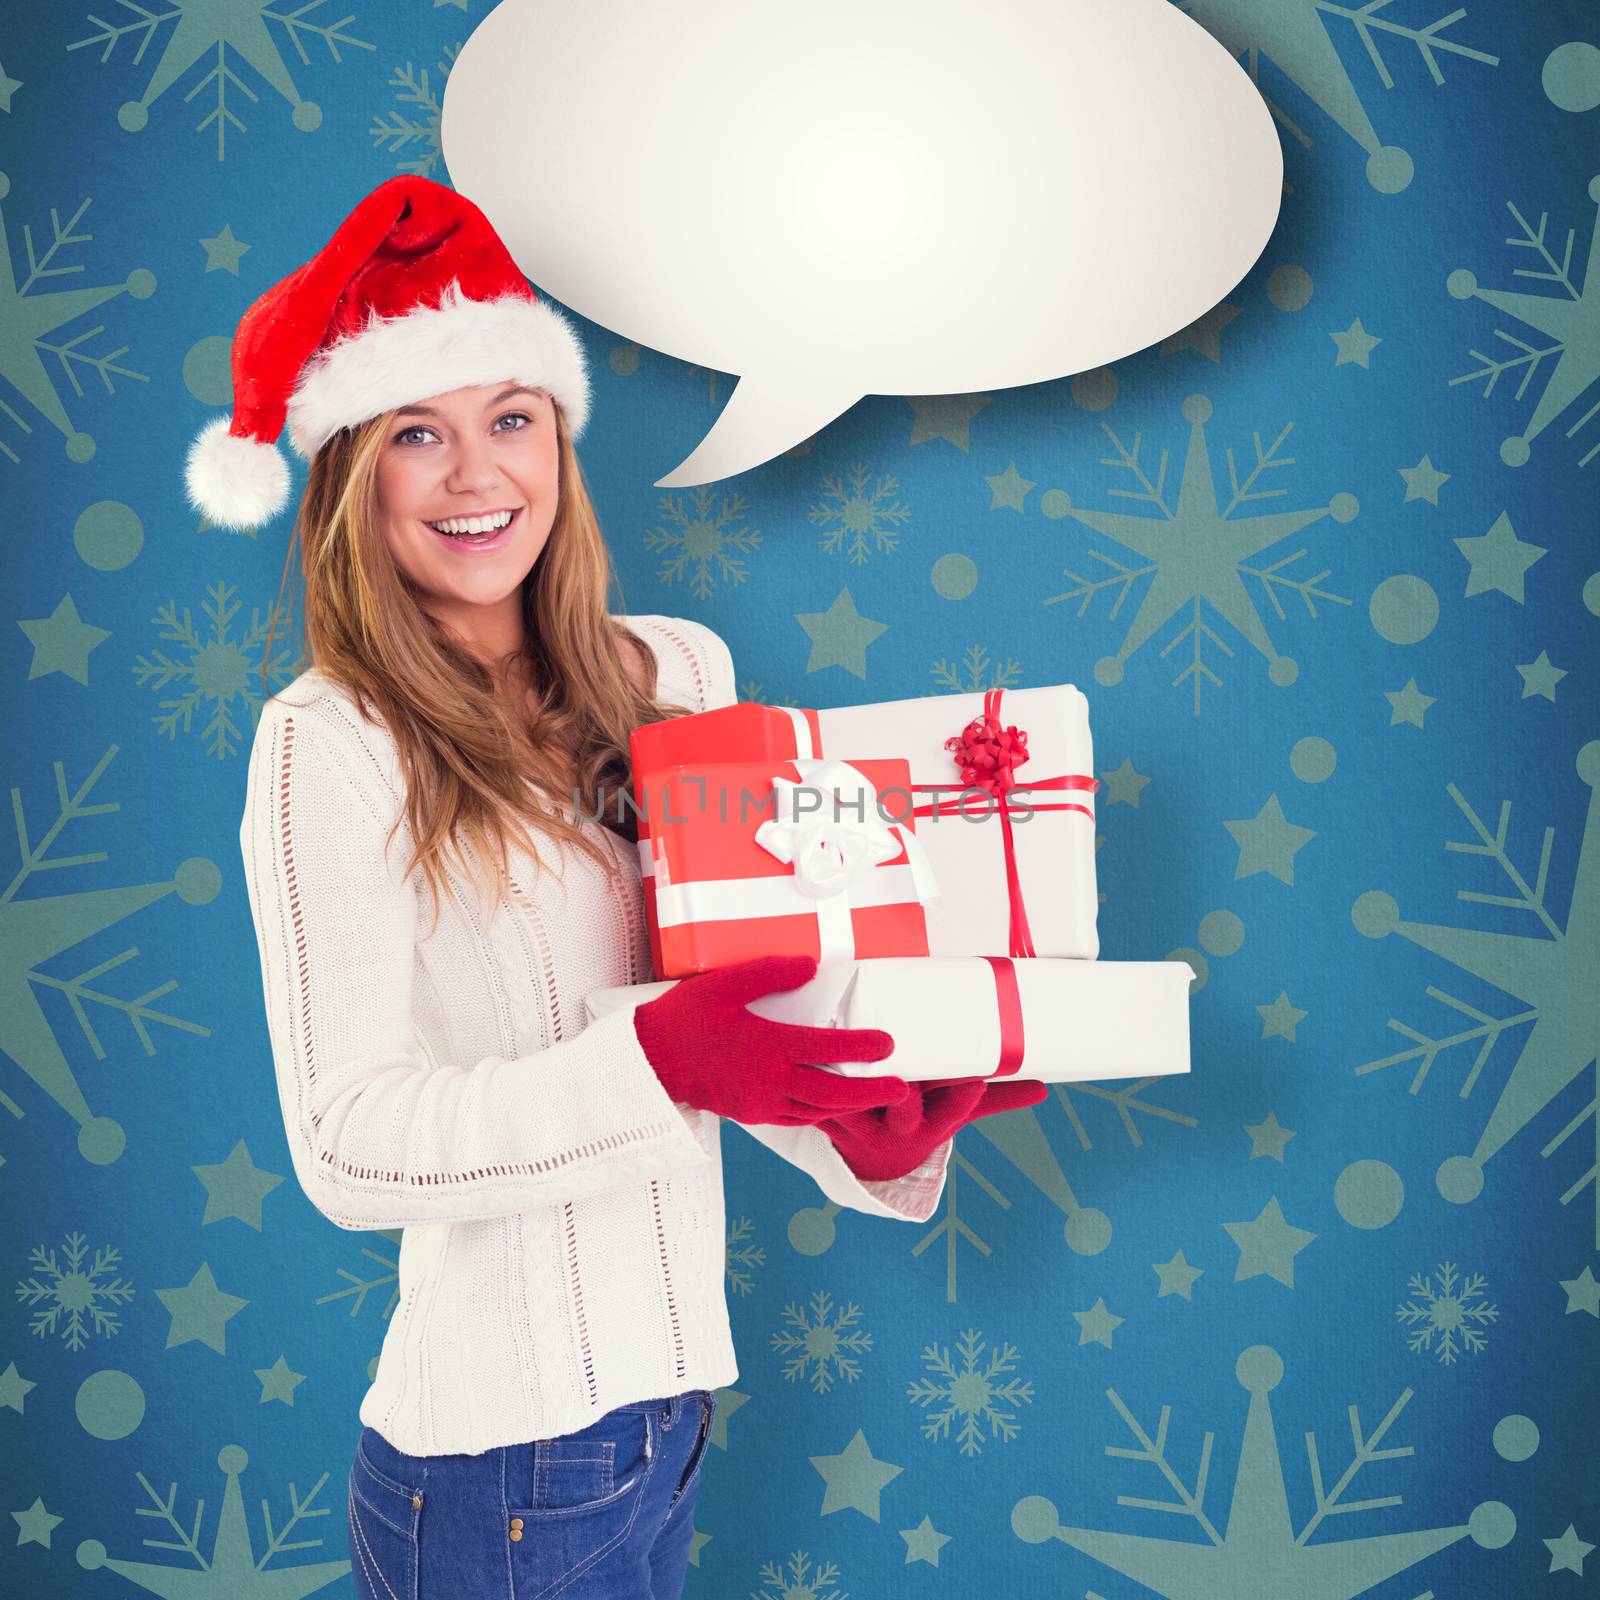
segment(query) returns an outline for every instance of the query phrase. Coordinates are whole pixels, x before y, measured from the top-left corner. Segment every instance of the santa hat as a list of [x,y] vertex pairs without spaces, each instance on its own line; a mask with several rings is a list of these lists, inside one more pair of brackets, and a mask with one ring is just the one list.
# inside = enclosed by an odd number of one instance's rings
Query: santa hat
[[241,319],[232,344],[233,412],[206,423],[188,450],[185,477],[190,502],[214,523],[243,529],[260,525],[282,509],[290,494],[288,462],[275,443],[286,422],[294,449],[308,461],[333,433],[386,411],[462,387],[514,381],[545,389],[562,409],[572,438],[580,436],[589,410],[589,382],[582,344],[568,319],[537,297],[479,206],[446,186],[416,175],[400,175],[381,184],[361,201],[318,254],[254,301]]

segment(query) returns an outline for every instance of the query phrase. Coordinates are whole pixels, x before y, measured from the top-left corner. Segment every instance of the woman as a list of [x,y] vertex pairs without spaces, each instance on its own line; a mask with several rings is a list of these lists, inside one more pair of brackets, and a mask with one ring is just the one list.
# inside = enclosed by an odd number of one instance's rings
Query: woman
[[535,297],[480,210],[448,188],[408,175],[369,194],[318,255],[251,306],[233,343],[235,413],[204,428],[186,465],[190,499],[218,523],[253,527],[286,503],[289,475],[273,441],[284,426],[311,468],[299,510],[311,668],[263,706],[251,755],[240,838],[281,1105],[297,1178],[316,1208],[344,1229],[401,1229],[398,1299],[366,1397],[349,1482],[349,1538],[358,1593],[384,1600],[560,1595],[566,1600],[677,1600],[717,1389],[738,1377],[725,1301],[720,1116],[735,1117],[844,1206],[919,1221],[938,1203],[955,1129],[975,1116],[1038,1100],[1045,1085],[846,1078],[805,1063],[882,1060],[894,1047],[887,1032],[803,1029],[754,1016],[743,1002],[810,977],[810,958],[768,958],[688,979],[649,1004],[582,1023],[587,991],[651,979],[629,789],[629,729],[735,700],[728,647],[702,623],[605,612],[610,566],[573,447],[589,409],[583,350],[564,318]]

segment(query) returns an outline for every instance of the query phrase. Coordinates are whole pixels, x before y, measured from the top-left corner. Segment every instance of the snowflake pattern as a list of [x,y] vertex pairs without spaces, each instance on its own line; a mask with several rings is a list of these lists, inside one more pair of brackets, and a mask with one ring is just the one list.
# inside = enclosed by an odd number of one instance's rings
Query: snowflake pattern
[[[1480,288],[1473,272],[1459,268],[1447,278],[1447,290],[1455,299],[1479,299],[1544,335],[1545,341],[1537,347],[1497,328],[1495,334],[1513,348],[1504,360],[1473,351],[1483,365],[1450,381],[1452,385],[1486,378],[1482,396],[1487,400],[1502,373],[1523,369],[1516,393],[1519,400],[1546,356],[1555,359],[1527,428],[1502,440],[1499,454],[1506,465],[1519,466],[1530,460],[1532,441],[1573,406],[1594,378],[1594,355],[1584,331],[1593,328],[1600,313],[1600,211],[1591,227],[1591,241],[1585,256],[1588,266],[1582,291],[1571,281],[1575,234],[1570,230],[1559,262],[1545,241],[1547,217],[1542,213],[1536,230],[1510,202],[1506,202],[1524,237],[1506,242],[1534,252],[1547,270],[1518,269],[1514,275],[1556,284],[1566,294],[1533,294]],[[1597,408],[1591,406],[1572,424],[1568,438],[1595,417]],[[1578,460],[1584,467],[1600,452],[1599,441]],[[1600,192],[1591,184],[1591,197],[1600,201]]]
[[230,1443],[217,1452],[216,1465],[228,1476],[210,1553],[202,1550],[200,1532],[207,1502],[198,1499],[192,1518],[185,1522],[176,1514],[177,1484],[172,1482],[164,1499],[141,1471],[135,1475],[151,1503],[136,1514],[166,1522],[171,1538],[142,1540],[147,1547],[188,1556],[193,1566],[150,1563],[112,1557],[99,1539],[80,1541],[75,1552],[78,1565],[89,1572],[105,1568],[127,1582],[155,1595],[230,1596],[232,1600],[273,1600],[284,1595],[309,1596],[351,1573],[350,1561],[269,1565],[277,1555],[320,1547],[322,1539],[311,1537],[313,1520],[330,1516],[330,1508],[314,1504],[330,1475],[324,1471],[303,1496],[292,1480],[289,1485],[289,1514],[278,1527],[266,1498],[261,1499],[265,1541],[260,1555],[256,1555],[240,1481],[250,1458],[243,1447]]
[[755,1226],[752,1219],[742,1216],[731,1221],[725,1247],[725,1270],[728,1286],[734,1293],[747,1296],[754,1291],[754,1271],[765,1264],[764,1248],[754,1243],[751,1237]]
[[463,45],[459,42],[446,48],[434,69],[438,78],[437,88],[427,67],[419,69],[410,61],[393,71],[388,82],[398,106],[387,118],[375,117],[370,133],[375,148],[387,148],[393,153],[410,152],[409,159],[396,160],[396,169],[402,172],[446,182],[447,175],[435,176],[442,159],[441,125],[444,84]]
[[[157,730],[171,740],[181,731],[191,733],[197,709],[208,709],[203,728],[209,755],[225,759],[245,748],[243,736],[255,726],[266,697],[259,692],[263,674],[280,689],[304,669],[304,661],[267,660],[268,640],[283,624],[283,617],[265,617],[253,610],[248,630],[237,641],[229,636],[241,606],[231,585],[221,581],[211,586],[203,608],[211,629],[209,639],[196,630],[187,606],[179,618],[177,602],[169,600],[154,620],[162,629],[162,639],[181,647],[176,658],[159,649],[135,662],[134,677],[147,687],[162,691],[176,683],[182,692],[161,701],[160,712],[151,719]],[[235,716],[235,697],[242,697],[249,712],[248,725]]]
[[933,693],[962,693],[985,692],[990,689],[1016,687],[1020,681],[1021,665],[1014,657],[1007,657],[1003,665],[992,659],[982,646],[975,644],[968,647],[958,661],[940,656],[933,664],[931,672],[937,686]]
[[834,1586],[840,1575],[840,1567],[828,1561],[813,1567],[810,1557],[800,1551],[794,1551],[788,1558],[787,1569],[778,1563],[763,1562],[760,1571],[761,1590],[752,1592],[751,1600],[848,1600],[846,1593]]
[[1190,639],[1189,661],[1172,681],[1175,688],[1192,679],[1194,715],[1200,715],[1202,684],[1223,682],[1204,656],[1208,643],[1232,657],[1234,650],[1203,618],[1208,605],[1266,659],[1268,680],[1281,688],[1297,681],[1298,662],[1276,649],[1245,579],[1254,577],[1280,622],[1286,617],[1280,594],[1298,595],[1312,619],[1318,618],[1317,600],[1348,606],[1351,600],[1320,587],[1328,568],[1309,576],[1288,570],[1307,553],[1303,547],[1263,567],[1248,559],[1326,517],[1349,523],[1359,510],[1355,496],[1338,492],[1325,507],[1234,517],[1240,506],[1285,494],[1282,488],[1256,487],[1266,474],[1294,464],[1294,458],[1279,453],[1293,425],[1288,423],[1265,449],[1258,434],[1253,435],[1254,463],[1242,479],[1231,449],[1226,452],[1231,499],[1220,506],[1205,431],[1213,413],[1210,400],[1193,394],[1182,405],[1191,436],[1175,499],[1168,502],[1166,449],[1152,477],[1140,460],[1142,437],[1136,434],[1130,448],[1101,420],[1118,456],[1101,464],[1123,468],[1139,487],[1107,491],[1121,498],[1148,502],[1160,513],[1154,516],[1086,509],[1063,499],[1060,511],[1145,557],[1144,565],[1130,566],[1096,549],[1089,553],[1113,570],[1110,576],[1086,577],[1064,568],[1077,587],[1045,599],[1045,606],[1081,597],[1080,618],[1102,588],[1118,591],[1109,616],[1114,620],[1138,578],[1152,577],[1116,654],[1095,662],[1095,678],[1104,687],[1122,683],[1127,661],[1183,608],[1193,609],[1189,622],[1161,651],[1163,657]]
[[1411,1329],[1406,1342],[1415,1353],[1434,1352],[1440,1364],[1453,1365],[1460,1351],[1481,1352],[1487,1343],[1483,1325],[1498,1318],[1498,1309],[1483,1298],[1488,1283],[1482,1274],[1474,1274],[1464,1279],[1454,1264],[1446,1261],[1437,1267],[1432,1278],[1426,1273],[1413,1274],[1409,1283],[1413,1298],[1396,1306],[1396,1317]]
[[741,526],[748,505],[743,495],[725,494],[715,512],[712,508],[717,496],[714,484],[689,490],[690,508],[682,496],[665,496],[657,507],[668,525],[648,531],[644,541],[647,549],[668,552],[657,569],[660,582],[670,585],[687,582],[696,599],[707,599],[718,582],[733,585],[744,584],[748,575],[745,557],[761,546],[761,531]]
[[58,1332],[69,1350],[85,1349],[91,1332],[105,1338],[112,1338],[122,1329],[116,1306],[126,1304],[135,1292],[132,1283],[111,1275],[120,1261],[120,1252],[110,1245],[99,1248],[90,1261],[85,1235],[75,1232],[66,1236],[60,1254],[37,1245],[29,1257],[38,1276],[23,1279],[17,1286],[18,1300],[39,1308],[30,1320],[30,1332],[42,1339]]
[[959,1372],[952,1362],[948,1348],[925,1347],[922,1360],[935,1376],[908,1384],[907,1400],[931,1409],[921,1427],[924,1437],[933,1441],[950,1438],[958,1418],[960,1449],[967,1456],[982,1452],[985,1424],[989,1428],[988,1438],[1011,1442],[1020,1432],[1012,1406],[1033,1400],[1032,1382],[1015,1377],[999,1379],[1016,1366],[1018,1352],[1011,1344],[990,1351],[981,1371],[977,1363],[985,1342],[977,1329],[962,1332],[959,1343],[963,1365]]
[[1438,58],[1451,55],[1494,66],[1499,59],[1444,35],[1464,14],[1463,8],[1419,27],[1389,16],[1386,0],[1355,6],[1322,0],[1296,5],[1261,5],[1242,0],[1179,0],[1178,5],[1243,63],[1275,120],[1303,147],[1313,142],[1260,83],[1261,59],[1266,58],[1367,155],[1365,174],[1374,191],[1394,195],[1409,186],[1414,172],[1413,160],[1404,148],[1381,143],[1340,49],[1336,48],[1327,28],[1336,20],[1351,25],[1362,49],[1349,46],[1350,58],[1364,57],[1374,66],[1385,91],[1396,86],[1383,53],[1384,44],[1396,41],[1413,43],[1435,87],[1445,83]]
[[819,545],[831,555],[846,551],[852,565],[865,565],[873,553],[890,554],[897,548],[899,536],[895,529],[910,516],[909,508],[888,498],[899,486],[894,476],[880,477],[869,492],[867,488],[868,468],[859,462],[848,474],[848,485],[832,474],[823,479],[824,502],[809,511],[810,522],[825,530]]
[[1451,1203],[1469,1204],[1483,1191],[1486,1164],[1586,1071],[1593,1074],[1596,1092],[1540,1152],[1547,1159],[1590,1123],[1596,1155],[1560,1197],[1566,1205],[1587,1189],[1593,1190],[1595,1243],[1600,1249],[1600,1073],[1588,996],[1600,944],[1600,740],[1582,746],[1575,762],[1578,779],[1590,789],[1565,928],[1545,904],[1555,829],[1545,827],[1537,865],[1526,872],[1512,860],[1508,844],[1511,802],[1504,801],[1492,832],[1453,783],[1446,789],[1477,838],[1446,843],[1449,851],[1494,861],[1514,892],[1508,895],[1458,889],[1457,898],[1525,913],[1537,923],[1539,935],[1446,926],[1405,920],[1395,899],[1384,891],[1368,890],[1352,905],[1351,918],[1358,931],[1375,940],[1395,933],[1524,1003],[1498,1018],[1431,985],[1427,994],[1468,1019],[1468,1024],[1437,1038],[1390,1017],[1388,1027],[1414,1043],[1410,1049],[1356,1066],[1359,1076],[1410,1060],[1417,1064],[1409,1089],[1417,1095],[1438,1055],[1465,1044],[1477,1047],[1458,1094],[1466,1099],[1503,1034],[1519,1023],[1533,1022],[1472,1153],[1450,1156],[1436,1169],[1436,1188]]
[[[77,1146],[81,1158],[100,1166],[119,1160],[126,1143],[125,1131],[114,1119],[94,1113],[37,995],[51,989],[64,996],[98,1060],[105,1060],[106,1049],[90,1015],[93,1010],[121,1013],[147,1056],[157,1053],[150,1029],[158,1025],[208,1037],[211,1029],[178,1017],[156,1003],[178,986],[170,980],[127,1000],[101,983],[106,974],[139,954],[135,945],[107,959],[96,955],[78,972],[61,976],[42,970],[46,962],[175,892],[186,904],[204,904],[216,896],[221,878],[214,863],[200,856],[179,863],[170,881],[29,894],[43,874],[103,861],[104,853],[53,854],[60,838],[76,820],[121,809],[117,802],[88,800],[117,751],[113,745],[74,791],[69,789],[62,763],[54,763],[57,812],[50,824],[38,829],[18,788],[11,792],[21,862],[0,898],[10,937],[0,941],[0,981],[10,999],[0,1014],[7,1028],[3,1052],[78,1125]],[[0,1093],[0,1103],[15,1116],[23,1115],[16,1101]]]
[[[64,342],[53,342],[47,337],[60,327],[124,293],[139,301],[149,298],[156,289],[156,276],[144,267],[132,269],[121,283],[87,286],[75,279],[83,266],[56,260],[65,247],[88,243],[93,235],[76,231],[92,201],[86,198],[64,225],[54,207],[50,208],[52,241],[39,252],[30,225],[22,226],[27,271],[19,280],[0,208],[0,326],[10,331],[0,346],[0,376],[40,415],[63,434],[67,459],[80,464],[92,459],[96,446],[93,436],[74,427],[51,377],[50,366],[57,366],[79,400],[84,395],[80,371],[95,375],[107,393],[115,393],[114,377],[148,382],[148,375],[116,364],[128,347],[124,345],[97,357],[79,347],[105,332],[99,324]],[[24,416],[2,398],[0,412],[27,434],[33,431]],[[48,279],[71,277],[74,287],[35,292]],[[10,445],[0,439],[0,453],[15,464],[22,459]],[[10,193],[9,177],[0,172],[0,202]]]
[[1364,1428],[1356,1405],[1347,1407],[1351,1460],[1336,1479],[1326,1479],[1314,1431],[1304,1435],[1314,1508],[1296,1531],[1269,1397],[1285,1375],[1282,1358],[1268,1345],[1245,1349],[1235,1362],[1235,1377],[1250,1399],[1226,1521],[1220,1529],[1205,1505],[1214,1434],[1205,1432],[1194,1467],[1187,1472],[1172,1459],[1169,1434],[1172,1406],[1162,1405],[1154,1430],[1142,1424],[1113,1388],[1106,1391],[1135,1445],[1105,1447],[1105,1455],[1156,1467],[1169,1498],[1117,1495],[1116,1504],[1191,1519],[1204,1541],[1062,1526],[1056,1506],[1044,1496],[1026,1496],[1012,1508],[1012,1531],[1026,1543],[1062,1542],[1169,1600],[1216,1600],[1220,1597],[1293,1594],[1299,1600],[1351,1600],[1468,1536],[1482,1548],[1500,1549],[1515,1535],[1516,1519],[1509,1507],[1499,1502],[1481,1502],[1466,1521],[1445,1527],[1373,1533],[1336,1540],[1312,1538],[1328,1519],[1400,1505],[1403,1497],[1393,1493],[1357,1501],[1346,1496],[1357,1475],[1372,1464],[1412,1456],[1415,1446],[1383,1444],[1415,1392],[1407,1387],[1370,1431]]
[[862,1371],[857,1357],[872,1347],[872,1334],[854,1325],[861,1315],[859,1307],[852,1302],[843,1307],[830,1319],[833,1297],[825,1290],[816,1290],[811,1297],[812,1320],[808,1322],[806,1312],[793,1301],[786,1304],[783,1317],[793,1331],[772,1334],[772,1349],[789,1357],[784,1363],[783,1376],[792,1383],[810,1373],[810,1386],[815,1393],[827,1393],[837,1375],[854,1383]]
[[[1094,1256],[1107,1249],[1113,1234],[1112,1220],[1104,1210],[1081,1202],[1043,1131],[1040,1115],[1049,1100],[1014,1116],[985,1117],[970,1125],[993,1149],[1006,1158],[1049,1204],[1065,1212],[1064,1239],[1075,1255]],[[1092,1151],[1095,1143],[1084,1115],[1092,1104],[1109,1105],[1134,1149],[1146,1144],[1139,1118],[1195,1129],[1199,1120],[1148,1098],[1152,1084],[1171,1091],[1175,1081],[1165,1076],[1116,1081],[1116,1087],[1085,1082],[1052,1084],[1051,1089],[1083,1151]],[[985,1197],[1003,1211],[1014,1202],[964,1154],[959,1139],[952,1151],[943,1198],[942,1215],[917,1242],[911,1253],[920,1256],[942,1236],[948,1236],[950,1246],[942,1252],[946,1267],[946,1299],[956,1301],[960,1246],[967,1245],[988,1256],[992,1247],[973,1226],[979,1215],[975,1206],[963,1211],[971,1181],[973,1195]]]
[[226,99],[230,87],[256,101],[259,97],[229,66],[230,49],[289,103],[294,127],[301,132],[313,132],[322,124],[322,107],[301,97],[278,46],[265,24],[270,20],[282,25],[302,64],[309,62],[304,38],[321,38],[335,63],[342,62],[340,46],[373,50],[375,46],[342,31],[352,18],[322,25],[308,17],[324,0],[308,0],[285,13],[263,3],[217,4],[215,0],[183,0],[159,12],[135,0],[118,0],[134,19],[117,24],[89,15],[100,31],[67,46],[72,51],[103,43],[100,61],[106,62],[123,39],[138,37],[132,60],[138,65],[162,23],[176,19],[141,97],[118,107],[118,123],[126,133],[138,132],[148,124],[150,106],[204,56],[213,58],[209,72],[183,97],[186,104],[209,87],[215,88],[211,108],[195,127],[196,133],[215,126],[217,160],[224,160],[227,130],[248,131]]
[[345,1287],[317,1297],[314,1303],[319,1306],[347,1301],[352,1320],[360,1315],[370,1298],[378,1299],[377,1291],[385,1291],[379,1320],[388,1321],[399,1299],[399,1254],[404,1229],[374,1230],[393,1247],[383,1251],[364,1245],[359,1254],[373,1265],[371,1270],[354,1271],[345,1267],[338,1268],[337,1276],[345,1281]]

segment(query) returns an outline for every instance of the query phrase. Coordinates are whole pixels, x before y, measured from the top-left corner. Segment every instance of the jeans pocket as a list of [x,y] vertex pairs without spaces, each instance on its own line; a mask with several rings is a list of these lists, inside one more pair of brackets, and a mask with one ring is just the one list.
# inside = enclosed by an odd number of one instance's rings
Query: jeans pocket
[[531,1475],[517,1497],[532,1499],[530,1505],[509,1507],[513,1586],[519,1600],[553,1600],[624,1542],[636,1525],[656,1453],[657,1418],[651,1410],[614,1410],[577,1433],[534,1442],[524,1448],[531,1454]]
[[653,1441],[653,1421],[649,1412],[638,1410],[617,1410],[606,1414],[582,1430],[532,1443],[532,1503],[513,1514],[540,1518],[573,1517],[621,1506],[638,1490],[649,1467]]
[[[408,1469],[408,1460],[379,1439],[375,1445],[366,1430],[359,1441],[349,1477],[349,1534],[353,1577],[362,1600],[418,1600],[418,1533],[423,1502],[425,1468]],[[407,1472],[410,1481],[403,1481],[396,1472]],[[374,1458],[375,1453],[383,1460],[382,1467]]]

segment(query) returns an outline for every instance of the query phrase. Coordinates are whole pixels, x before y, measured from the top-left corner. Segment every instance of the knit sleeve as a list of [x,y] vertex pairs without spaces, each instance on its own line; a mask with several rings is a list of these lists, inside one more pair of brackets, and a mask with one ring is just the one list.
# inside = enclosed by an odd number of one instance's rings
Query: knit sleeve
[[857,1177],[824,1132],[814,1125],[739,1124],[749,1135],[813,1178],[822,1194],[839,1205],[871,1215],[919,1222],[927,1220],[940,1203],[953,1146],[953,1137],[938,1145],[916,1169],[898,1178],[886,1180],[862,1180]]
[[280,1101],[297,1178],[316,1208],[343,1229],[377,1229],[488,1219],[707,1164],[713,1160],[657,1079],[624,1012],[598,1019],[574,1036],[518,1058],[439,1059],[412,1021],[412,989],[419,931],[430,927],[432,908],[418,876],[402,877],[411,839],[403,823],[385,851],[385,836],[403,806],[363,740],[343,728],[338,714],[271,700],[262,713],[249,760],[245,811],[239,834]]
[[[823,1131],[811,1125],[739,1125],[792,1165],[809,1174],[827,1197],[838,1204],[873,1215],[921,1222],[931,1215],[942,1193],[953,1140],[944,1141],[913,1171],[897,1179],[865,1181],[856,1176]],[[737,697],[732,656],[727,643],[707,625],[695,619],[665,618],[672,627],[695,643],[704,680],[702,709],[714,709],[735,703]]]

